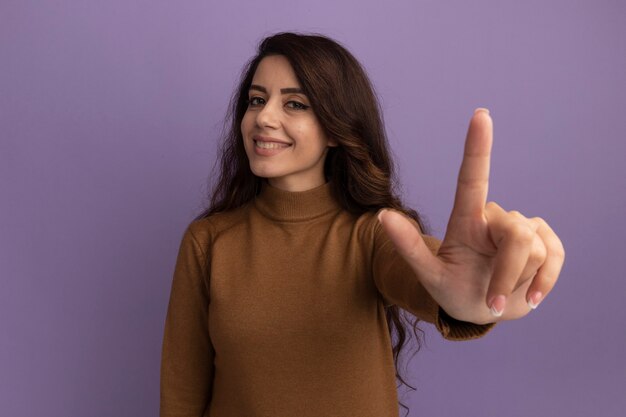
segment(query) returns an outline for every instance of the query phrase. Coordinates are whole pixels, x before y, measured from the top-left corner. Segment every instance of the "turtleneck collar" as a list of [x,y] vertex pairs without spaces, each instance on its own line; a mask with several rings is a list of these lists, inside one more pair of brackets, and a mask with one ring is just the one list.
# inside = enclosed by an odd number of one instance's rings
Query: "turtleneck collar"
[[276,188],[263,181],[260,193],[255,199],[254,203],[257,209],[264,215],[274,220],[281,221],[288,221],[292,222],[309,220],[338,210],[342,207],[332,194],[331,181],[310,190],[295,192],[287,191]]

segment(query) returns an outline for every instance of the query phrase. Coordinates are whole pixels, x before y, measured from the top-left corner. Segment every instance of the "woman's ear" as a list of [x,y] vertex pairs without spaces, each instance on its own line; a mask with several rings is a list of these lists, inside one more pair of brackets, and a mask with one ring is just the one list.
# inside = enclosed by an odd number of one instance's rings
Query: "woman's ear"
[[339,145],[336,139],[331,137],[332,138],[328,138],[328,142],[327,146],[330,147],[335,147],[339,146]]

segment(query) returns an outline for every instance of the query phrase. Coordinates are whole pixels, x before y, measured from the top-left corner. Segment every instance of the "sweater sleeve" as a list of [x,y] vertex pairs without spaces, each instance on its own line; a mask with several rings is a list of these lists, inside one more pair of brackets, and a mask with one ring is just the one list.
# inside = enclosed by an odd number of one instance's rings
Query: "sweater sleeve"
[[208,328],[208,311],[209,297],[206,259],[206,255],[193,233],[190,225],[185,232],[181,242],[174,272],[165,324],[161,362],[160,389],[160,417],[198,417],[202,415],[210,400],[212,390],[214,350],[211,343]]
[[[374,281],[383,298],[385,306],[396,305],[414,315],[418,318],[433,324],[444,338],[450,340],[464,340],[475,339],[483,336],[493,327],[495,323],[480,325],[455,319],[447,314],[437,303],[422,285],[412,268],[396,250],[393,244],[384,231],[377,220],[375,228],[373,263],[373,275]],[[435,237],[422,234],[425,242],[433,254],[437,253],[441,242]],[[413,222],[417,228],[417,223]]]

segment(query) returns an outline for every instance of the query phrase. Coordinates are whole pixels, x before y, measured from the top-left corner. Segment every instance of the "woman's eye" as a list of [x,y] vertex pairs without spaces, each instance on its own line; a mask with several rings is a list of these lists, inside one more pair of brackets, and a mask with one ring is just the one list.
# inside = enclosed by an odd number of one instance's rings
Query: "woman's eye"
[[261,98],[257,96],[248,99],[248,105],[251,106],[256,106],[262,104],[263,101],[265,101]]
[[292,101],[287,102],[287,106],[293,109],[300,110],[305,110],[309,108],[310,107],[302,103],[295,101],[292,100]]

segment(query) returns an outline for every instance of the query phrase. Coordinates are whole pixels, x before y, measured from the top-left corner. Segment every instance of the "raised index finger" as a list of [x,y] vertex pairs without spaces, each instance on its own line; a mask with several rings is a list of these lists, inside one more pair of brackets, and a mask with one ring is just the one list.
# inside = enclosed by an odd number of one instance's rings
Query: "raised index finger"
[[493,129],[492,120],[487,109],[477,108],[471,120],[466,139],[463,158],[459,174],[452,215],[476,217],[482,214],[487,201],[491,151],[493,138]]

